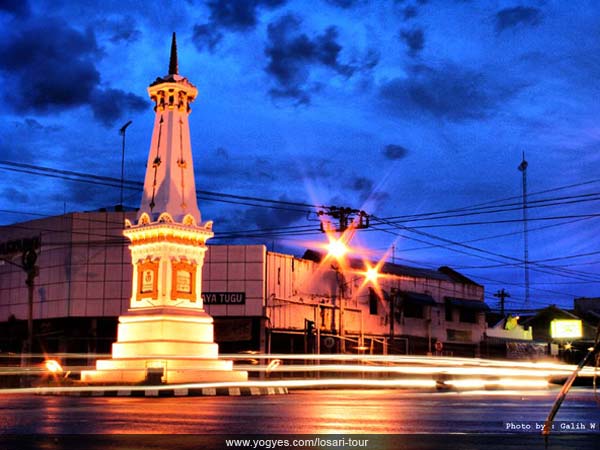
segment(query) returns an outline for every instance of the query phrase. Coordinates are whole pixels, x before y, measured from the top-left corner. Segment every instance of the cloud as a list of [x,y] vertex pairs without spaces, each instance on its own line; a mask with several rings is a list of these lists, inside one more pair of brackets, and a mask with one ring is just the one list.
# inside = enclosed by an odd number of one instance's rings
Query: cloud
[[383,153],[385,157],[390,160],[398,160],[404,158],[408,154],[408,150],[404,147],[399,145],[393,144],[387,144],[383,149]]
[[218,160],[228,160],[230,159],[229,152],[226,148],[222,147],[218,147],[216,150],[215,155],[216,156]]
[[[306,218],[306,211],[296,210],[292,206],[288,209],[274,209],[253,207],[246,210],[243,214],[241,220],[238,224],[242,225],[243,229],[251,229],[255,227],[259,229],[269,229],[289,226],[298,221]],[[278,200],[285,201],[292,201],[282,195]]]
[[531,7],[517,6],[519,7],[507,8],[503,9],[497,12],[495,16],[496,25],[496,29],[499,33],[507,29],[516,27],[519,25],[536,26],[541,22],[542,16],[541,10]]
[[193,41],[196,46],[200,51],[207,50],[213,52],[216,48],[223,38],[223,34],[214,25],[210,24],[203,24],[201,25],[195,25],[193,29]]
[[12,203],[17,204],[28,204],[31,200],[27,192],[27,189],[19,190],[13,187],[5,187],[1,192],[2,197],[10,199]]
[[343,9],[348,9],[352,8],[362,0],[325,0],[330,4],[336,6]]
[[67,198],[70,208],[76,208],[79,210],[96,210],[100,208],[113,206],[119,203],[119,189],[115,187],[98,186],[93,184],[73,182],[65,182],[60,187],[53,195],[53,199],[58,202],[63,202]]
[[373,187],[373,181],[365,177],[358,177],[354,179],[354,181],[351,186],[351,189],[360,192],[367,192],[367,193],[371,192],[371,191]]
[[412,6],[408,6],[403,9],[403,19],[405,20],[409,20],[417,16],[418,14],[418,10],[416,7]]
[[421,64],[410,67],[406,77],[392,79],[381,85],[379,94],[385,105],[393,111],[403,115],[410,113],[427,113],[435,117],[456,121],[479,119],[489,116],[505,101],[523,88],[516,84],[510,85],[508,80],[497,81],[483,73],[449,63],[437,67],[432,67]]
[[83,106],[90,106],[95,117],[105,125],[110,125],[127,111],[139,111],[147,106],[145,100],[133,94],[116,89],[101,87],[101,79],[95,63],[102,55],[94,33],[90,28],[82,32],[71,27],[63,19],[53,18],[35,18],[25,23],[16,33],[8,36],[0,47],[0,51],[4,56],[0,61],[0,69],[12,87],[7,95],[10,99],[10,104],[18,113],[27,113],[31,112],[43,114]]
[[94,63],[100,52],[93,32],[89,29],[83,32],[70,27],[68,23],[61,19],[45,18],[27,23],[14,34],[6,36],[0,49],[3,56],[0,60],[0,68],[18,88],[14,92],[25,93],[22,95],[8,93],[13,107],[20,111],[46,112],[51,109],[72,107],[86,104],[89,100],[90,95],[101,79]]
[[421,29],[414,29],[409,31],[407,30],[401,32],[400,37],[406,44],[408,48],[409,55],[414,57],[420,53],[424,47],[424,42],[425,42],[423,30]]
[[[25,117],[14,120],[5,120],[5,127],[2,132],[2,139],[0,139],[0,158],[9,161],[18,161],[24,163],[36,163],[47,156],[46,146],[49,140],[57,139],[58,134],[66,128],[62,125],[43,123],[36,119],[29,117]],[[22,138],[26,135],[26,139]]]
[[224,37],[222,30],[241,32],[250,31],[256,27],[258,20],[258,14],[260,9],[274,9],[285,4],[287,0],[211,0],[207,2],[210,13],[208,22],[203,24],[198,24],[194,26],[193,40],[197,48],[201,51],[205,50],[214,51]]
[[141,31],[137,28],[135,19],[130,16],[125,16],[117,20],[111,21],[107,21],[106,26],[110,34],[110,41],[114,43],[118,43],[122,41],[130,43],[138,40],[141,36]]
[[117,89],[107,88],[109,89],[96,89],[91,96],[91,107],[95,117],[106,126],[110,126],[119,119],[123,117],[126,111],[144,111],[148,106],[147,100],[134,94]]
[[342,47],[337,41],[338,33],[336,27],[328,27],[325,32],[312,38],[300,31],[301,20],[295,16],[288,14],[268,26],[268,44],[265,50],[269,63],[265,69],[276,81],[277,87],[270,89],[270,95],[275,98],[287,98],[294,99],[297,104],[306,104],[310,102],[310,97],[307,86],[310,80],[311,66],[317,66],[325,67],[341,75],[348,77],[352,75],[357,68],[340,62],[339,58]]
[[242,1],[236,0],[212,0],[207,3],[210,10],[210,22],[219,26],[235,30],[246,30],[254,27],[257,22],[257,13],[260,8],[264,8],[271,9],[276,8],[284,4],[287,0],[246,0]]
[[29,4],[27,0],[20,0],[16,1],[6,0],[0,0],[0,12],[5,12],[13,15],[20,18],[27,17],[30,13],[30,9]]

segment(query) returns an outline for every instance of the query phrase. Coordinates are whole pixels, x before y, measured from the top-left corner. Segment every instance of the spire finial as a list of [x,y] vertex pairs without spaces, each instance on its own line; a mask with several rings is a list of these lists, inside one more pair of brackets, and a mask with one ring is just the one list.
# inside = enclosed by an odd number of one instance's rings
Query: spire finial
[[176,33],[174,32],[173,31],[172,40],[170,57],[169,68],[169,75],[174,74],[174,75],[178,74],[178,63],[177,52]]

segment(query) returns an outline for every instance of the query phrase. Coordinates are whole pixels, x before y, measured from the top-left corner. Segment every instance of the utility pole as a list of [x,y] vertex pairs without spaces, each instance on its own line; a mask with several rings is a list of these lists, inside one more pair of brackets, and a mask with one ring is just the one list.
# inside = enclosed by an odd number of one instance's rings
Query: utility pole
[[22,269],[27,273],[26,283],[28,290],[28,329],[27,352],[30,356],[33,349],[33,302],[35,278],[39,272],[37,265],[36,267],[37,253],[33,248],[25,249],[22,256]]
[[528,237],[528,225],[527,202],[527,173],[528,163],[525,159],[524,151],[521,164],[518,166],[518,170],[522,172],[522,197],[523,219],[524,247],[524,265],[525,287],[525,308],[529,308],[530,298],[530,290],[529,267]]
[[[326,233],[331,233],[336,232],[343,233],[340,242],[345,245],[356,229],[363,229],[369,227],[369,216],[366,212],[348,207],[325,206],[317,212],[318,217],[327,216],[337,220],[337,226],[331,226],[331,222],[320,219],[320,231]],[[344,315],[345,311],[345,290],[346,282],[340,266],[331,265],[336,275],[336,298],[332,315],[333,319],[332,329],[335,330],[335,317],[336,313],[335,304],[339,302],[339,325],[340,353],[345,353],[346,348]]]
[[501,314],[503,316],[505,316],[505,298],[509,298],[511,297],[509,293],[505,291],[504,287],[503,289],[494,294],[492,294],[496,297],[500,298],[500,302]]
[[121,168],[120,201],[119,205],[123,206],[123,196],[124,174],[124,167],[125,147],[126,129],[131,125],[132,121],[130,119],[127,123],[120,128],[119,132],[122,137],[122,153]]
[[344,232],[350,227],[356,229],[363,229],[369,227],[369,215],[364,211],[347,207],[327,206],[317,212],[318,217],[326,215],[333,218],[338,221],[338,225],[335,229],[330,229],[325,226],[322,220],[320,228],[321,232],[333,231],[338,232]]
[[[398,288],[391,288],[390,295],[390,309],[389,316],[390,328],[388,349],[388,353],[392,354],[393,349],[394,345],[395,333],[394,325],[396,313],[397,301],[399,294]],[[370,294],[374,294],[374,292],[370,290]]]
[[33,346],[33,307],[35,284],[35,279],[39,274],[39,269],[36,264],[38,256],[37,250],[40,245],[40,240],[36,238],[24,240],[18,242],[18,247],[21,252],[21,264],[16,263],[7,258],[0,257],[0,264],[7,263],[19,268],[25,272],[26,276],[25,282],[28,289],[27,328],[27,340],[23,343],[21,361],[21,365],[30,365]]

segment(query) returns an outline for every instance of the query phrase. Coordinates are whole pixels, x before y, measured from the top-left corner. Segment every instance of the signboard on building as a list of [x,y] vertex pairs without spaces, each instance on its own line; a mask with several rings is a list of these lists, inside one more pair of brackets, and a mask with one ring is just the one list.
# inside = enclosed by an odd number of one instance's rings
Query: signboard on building
[[582,321],[574,319],[562,320],[556,319],[551,322],[551,337],[554,339],[582,338]]
[[203,292],[202,295],[203,303],[207,305],[244,305],[246,301],[245,292]]

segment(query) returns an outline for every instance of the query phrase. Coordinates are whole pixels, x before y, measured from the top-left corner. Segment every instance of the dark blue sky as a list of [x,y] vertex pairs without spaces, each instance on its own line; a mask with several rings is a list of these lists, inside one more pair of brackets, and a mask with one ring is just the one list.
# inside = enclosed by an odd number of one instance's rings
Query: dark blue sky
[[[353,207],[372,214],[370,229],[358,232],[353,244],[371,249],[375,258],[393,245],[395,262],[424,267],[451,266],[486,286],[486,300],[495,307],[494,293],[503,287],[512,294],[510,306],[523,307],[524,287],[520,162],[524,151],[528,163],[531,308],[554,303],[569,307],[576,296],[600,296],[600,245],[598,239],[600,184],[600,62],[600,5],[593,1],[337,0],[160,1],[80,1],[0,1],[0,80],[4,91],[0,127],[0,225],[71,211],[91,210],[119,203],[119,187],[63,179],[75,176],[53,171],[53,177],[40,175],[40,167],[119,178],[121,161],[120,127],[128,120],[125,179],[142,182],[154,115],[145,89],[154,79],[167,73],[171,32],[177,31],[180,72],[200,89],[190,119],[198,189],[225,194],[294,203],[276,203],[228,197],[203,196],[199,204],[205,220],[215,220],[216,242],[270,228],[286,234],[260,238],[271,247],[302,253],[306,240],[321,241],[315,210],[302,204]],[[141,189],[125,190],[125,205],[138,207]],[[15,164],[30,164],[25,175]]]

